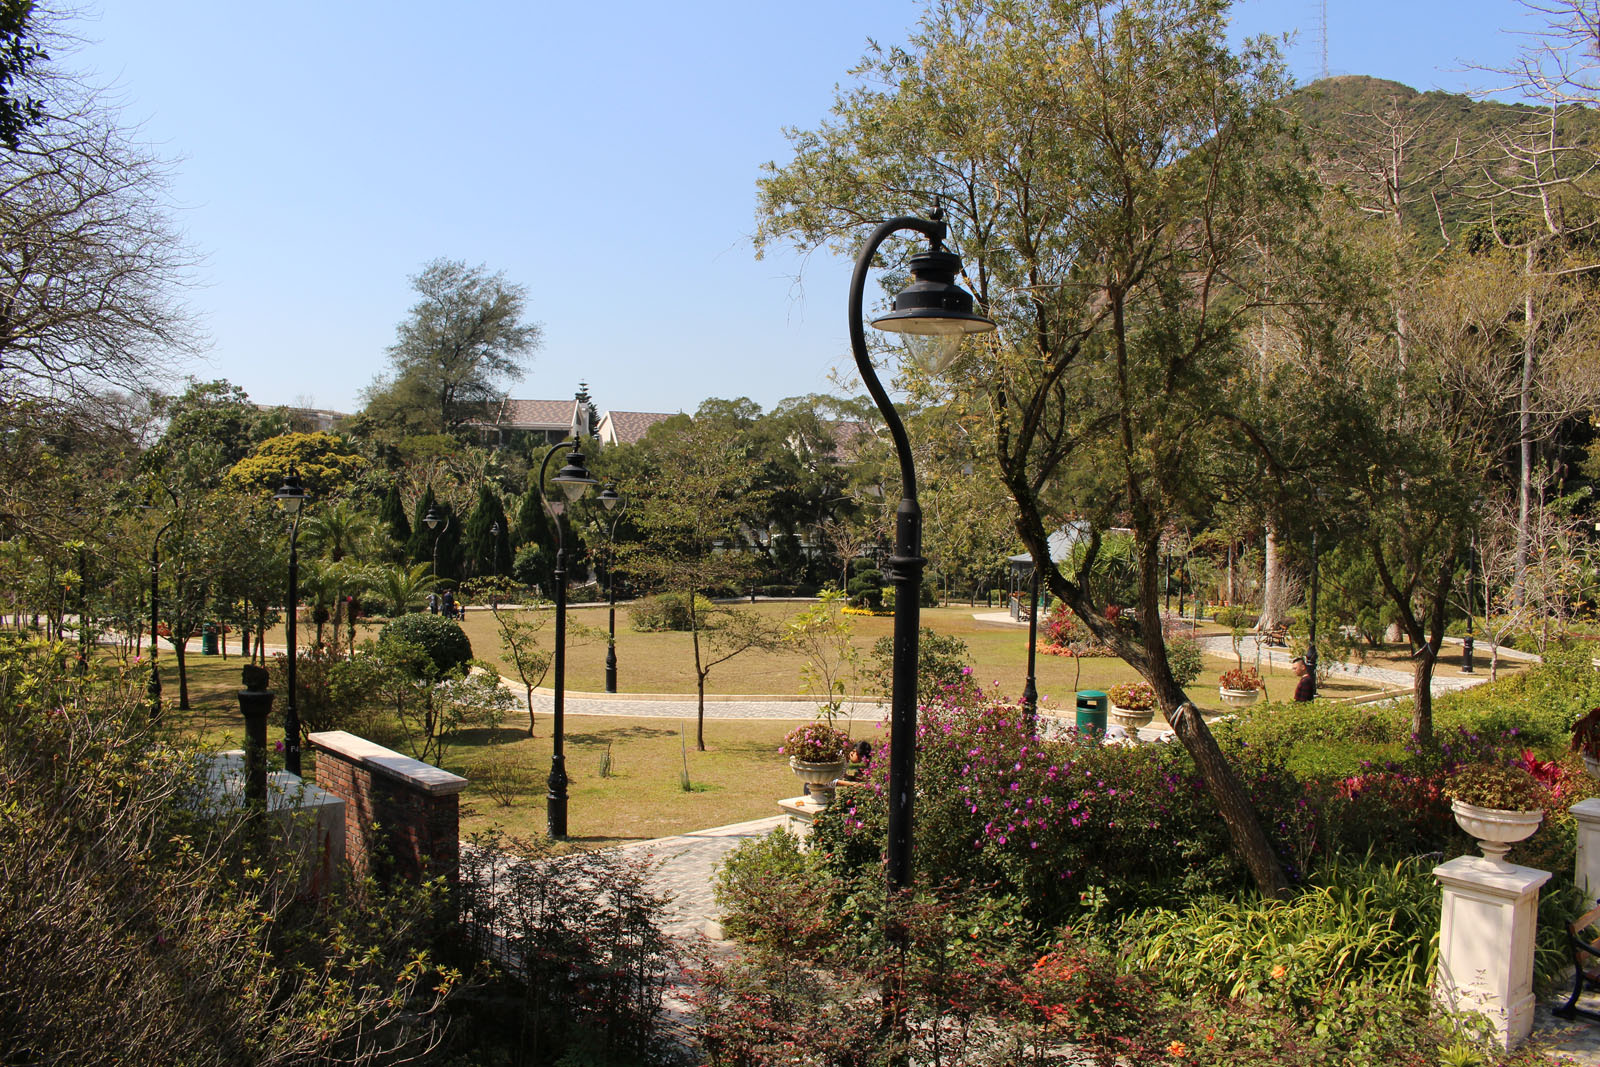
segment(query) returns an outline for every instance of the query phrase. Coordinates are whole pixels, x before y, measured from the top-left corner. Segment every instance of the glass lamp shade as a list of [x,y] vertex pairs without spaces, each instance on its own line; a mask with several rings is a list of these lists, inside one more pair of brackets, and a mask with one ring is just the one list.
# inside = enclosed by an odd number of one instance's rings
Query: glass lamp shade
[[586,468],[583,455],[580,451],[575,450],[568,455],[566,465],[551,478],[562,490],[568,501],[575,501],[592,486],[598,484],[598,480],[594,478]]
[[291,469],[282,485],[274,495],[275,499],[284,512],[292,516],[297,515],[301,508],[307,496],[296,473]]
[[490,530],[491,536],[498,537],[501,531],[499,521],[495,521],[491,526]]
[[608,486],[597,495],[600,501],[608,511],[614,510],[620,503],[622,498],[613,487]]
[[423,520],[426,526],[431,530],[437,529],[440,519],[434,507],[430,506]]
[[973,297],[954,282],[961,269],[960,257],[940,249],[915,255],[909,260],[913,281],[895,297],[892,310],[871,323],[876,329],[903,334],[912,358],[930,373],[942,373],[959,353],[961,340],[965,336],[995,330],[995,323],[973,311]]

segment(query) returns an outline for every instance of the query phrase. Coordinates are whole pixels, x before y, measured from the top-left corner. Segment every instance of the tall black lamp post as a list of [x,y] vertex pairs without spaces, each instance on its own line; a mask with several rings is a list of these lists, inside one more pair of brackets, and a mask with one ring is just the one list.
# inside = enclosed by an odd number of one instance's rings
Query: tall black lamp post
[[297,653],[298,566],[297,541],[301,512],[307,496],[292,465],[285,481],[275,495],[275,499],[290,519],[288,583],[288,604],[286,618],[287,662],[287,694],[285,708],[285,769],[298,777],[302,772],[296,677]]
[[434,541],[432,559],[432,574],[436,579],[438,575],[437,561],[439,542],[443,532],[447,531],[450,525],[450,519],[446,517],[441,517],[434,505],[430,505],[423,521],[428,528],[434,535]]
[[[158,531],[152,543],[150,558],[150,679],[147,687],[148,713],[151,723],[159,719],[162,711],[162,687],[159,674],[158,653],[160,540],[177,520],[175,513]],[[175,511],[177,502],[175,493],[168,487],[168,492],[173,495]]]
[[894,552],[886,562],[896,594],[893,637],[887,876],[890,893],[910,886],[912,874],[912,830],[917,700],[919,601],[924,559],[920,554],[922,517],[917,497],[914,461],[905,427],[876,374],[866,342],[863,318],[863,300],[867,275],[878,248],[894,233],[906,230],[924,235],[932,247],[909,258],[912,282],[894,298],[892,310],[871,323],[877,329],[903,334],[914,357],[938,374],[957,356],[963,336],[994,330],[994,322],[973,312],[973,297],[955,284],[962,267],[960,257],[942,248],[948,229],[936,211],[933,221],[904,216],[881,223],[868,238],[855,263],[848,302],[850,339],[857,369],[890,430],[900,465],[902,497],[897,509]]
[[605,692],[617,693],[617,661],[615,649],[615,607],[616,599],[615,576],[615,538],[617,526],[623,512],[626,508],[627,500],[609,485],[598,494],[598,498],[612,517],[608,534],[607,584],[608,588],[608,646],[605,664]]
[[1038,697],[1035,671],[1036,657],[1037,618],[1039,607],[1039,574],[1037,564],[1033,564],[1030,571],[1030,605],[1027,674],[1022,697],[1024,708],[1029,724],[1036,729]]
[[568,782],[564,758],[564,697],[566,570],[564,535],[560,506],[551,503],[544,493],[545,475],[551,458],[563,448],[570,449],[566,464],[551,478],[561,487],[567,503],[574,501],[598,481],[587,471],[576,434],[573,439],[552,446],[543,461],[537,485],[541,499],[555,526],[558,548],[553,576],[555,585],[555,635],[553,701],[553,750],[551,770],[547,780],[547,833],[552,838],[565,838],[567,831]]

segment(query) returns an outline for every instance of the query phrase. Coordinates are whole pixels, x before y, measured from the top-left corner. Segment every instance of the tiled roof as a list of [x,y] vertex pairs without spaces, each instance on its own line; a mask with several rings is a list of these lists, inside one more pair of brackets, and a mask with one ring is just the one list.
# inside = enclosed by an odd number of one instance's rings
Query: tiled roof
[[566,429],[573,424],[575,400],[543,400],[506,398],[492,408],[486,423],[502,429]]
[[601,430],[603,438],[619,444],[630,444],[638,442],[653,425],[672,416],[673,413],[622,411],[607,411],[601,421],[602,425]]

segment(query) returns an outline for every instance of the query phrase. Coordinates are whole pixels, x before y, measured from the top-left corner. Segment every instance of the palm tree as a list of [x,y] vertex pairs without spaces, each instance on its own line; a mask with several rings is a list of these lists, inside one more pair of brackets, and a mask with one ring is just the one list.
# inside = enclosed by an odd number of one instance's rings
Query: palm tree
[[370,516],[358,510],[347,501],[341,501],[326,508],[320,509],[306,518],[304,536],[309,547],[331,562],[340,562],[348,555],[363,555],[362,551],[377,532],[376,524]]
[[385,603],[386,609],[392,615],[400,615],[421,606],[428,592],[439,584],[439,579],[431,573],[431,563],[423,562],[406,567],[401,565],[393,565],[377,570],[371,585],[372,592]]

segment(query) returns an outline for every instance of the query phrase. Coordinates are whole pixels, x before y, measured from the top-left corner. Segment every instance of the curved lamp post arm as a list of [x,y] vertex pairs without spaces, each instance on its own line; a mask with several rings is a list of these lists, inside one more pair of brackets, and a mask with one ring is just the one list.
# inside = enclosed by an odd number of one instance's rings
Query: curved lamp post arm
[[[937,251],[948,233],[946,223],[911,217],[898,217],[882,223],[872,233],[856,259],[849,295],[849,324],[851,344],[856,364],[869,393],[885,419],[895,446],[901,470],[903,499],[915,502],[917,498],[915,473],[909,439],[901,419],[877,375],[867,348],[863,313],[864,293],[866,278],[879,247],[892,235],[903,230],[911,230],[927,237]],[[920,543],[911,547],[913,552],[920,551]]]

